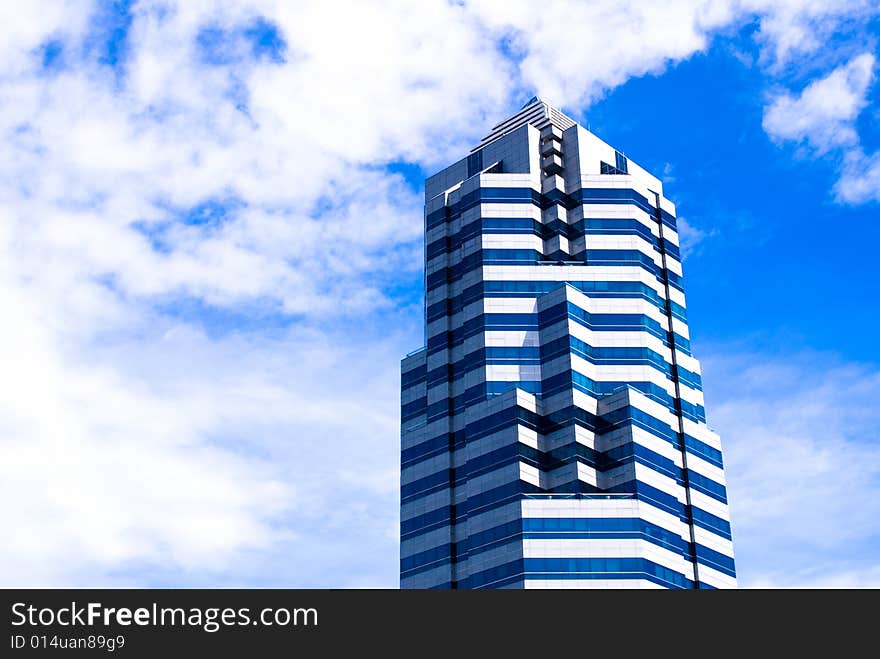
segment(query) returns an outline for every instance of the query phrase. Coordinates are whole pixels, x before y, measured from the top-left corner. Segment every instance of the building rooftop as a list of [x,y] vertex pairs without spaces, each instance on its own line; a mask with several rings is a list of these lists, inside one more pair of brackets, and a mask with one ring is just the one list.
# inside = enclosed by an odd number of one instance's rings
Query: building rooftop
[[553,125],[563,130],[574,126],[576,122],[559,110],[537,96],[533,96],[516,114],[495,125],[490,132],[472,151],[479,149],[527,123],[536,126],[539,130],[549,125]]

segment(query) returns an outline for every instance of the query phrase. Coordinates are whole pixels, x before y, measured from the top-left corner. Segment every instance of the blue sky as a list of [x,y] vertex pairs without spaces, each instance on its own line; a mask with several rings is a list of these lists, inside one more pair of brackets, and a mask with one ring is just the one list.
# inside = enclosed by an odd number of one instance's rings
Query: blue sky
[[[689,315],[698,340],[735,340],[754,333],[756,340],[769,333],[776,344],[783,335],[786,347],[823,347],[835,349],[848,359],[878,359],[880,349],[870,331],[852,331],[841,341],[841,321],[850,326],[867,328],[878,322],[879,307],[870,303],[873,245],[880,237],[877,204],[842,204],[835,201],[832,191],[837,179],[836,153],[816,160],[799,154],[797,145],[776,146],[762,128],[764,104],[761,94],[769,82],[759,70],[745,68],[733,54],[722,51],[698,55],[662,76],[632,80],[584,114],[599,135],[638,157],[653,172],[666,172],[666,193],[678,202],[677,211],[702,239],[688,253]],[[647,99],[660,99],[644,112],[632,112]],[[863,131],[866,148],[877,149],[876,134],[870,146],[868,130]]]
[[[729,0],[635,3],[516,2],[359,3],[342,9],[323,3],[68,0],[0,7],[0,141],[0,303],[7,313],[0,328],[0,497],[17,503],[0,511],[9,539],[0,550],[0,584],[35,586],[397,586],[398,359],[421,344],[421,180],[467,152],[495,123],[539,93],[664,180],[666,194],[678,205],[693,348],[703,362],[708,418],[724,442],[740,584],[747,586],[879,586],[880,577],[880,352],[875,338],[880,308],[872,271],[880,232],[880,8],[870,1]],[[559,58],[560,24],[569,37]]]

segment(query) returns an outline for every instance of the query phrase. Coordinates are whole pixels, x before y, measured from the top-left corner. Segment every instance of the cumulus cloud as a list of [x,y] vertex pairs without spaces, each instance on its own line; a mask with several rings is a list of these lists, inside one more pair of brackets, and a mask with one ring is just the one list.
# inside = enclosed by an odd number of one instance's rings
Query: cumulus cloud
[[98,564],[102,570],[137,558],[191,567],[225,563],[236,550],[265,546],[271,535],[265,521],[283,510],[291,499],[291,485],[272,472],[264,460],[223,449],[208,440],[222,418],[206,390],[180,390],[176,372],[160,394],[155,385],[120,372],[119,365],[98,364],[93,352],[86,361],[66,357],[42,315],[48,312],[17,290],[0,287],[2,308],[15,310],[14,322],[4,322],[0,331],[0,356],[6,366],[0,379],[0,464],[2,497],[10,504],[4,507],[3,523],[8,532],[0,554],[5,564],[4,584],[47,585],[70,583],[74,573]]
[[835,198],[838,202],[856,204],[880,200],[880,152],[866,153],[857,130],[856,121],[868,104],[868,94],[875,81],[876,58],[873,53],[865,52],[838,67],[825,76],[810,83],[797,95],[784,92],[776,96],[765,110],[763,124],[768,135],[779,144],[796,143],[817,156],[831,154],[841,163],[839,178],[834,187]]
[[698,253],[702,242],[707,238],[717,235],[718,231],[715,227],[708,230],[700,228],[692,224],[683,216],[677,217],[677,227],[678,231],[684,258]]
[[736,475],[728,484],[741,584],[748,586],[870,586],[877,583],[876,540],[880,531],[880,447],[876,435],[880,414],[875,402],[880,394],[880,373],[872,366],[842,362],[831,353],[806,353],[769,356],[726,346],[704,352],[704,372],[711,423],[722,434],[727,472]]
[[[540,10],[526,0],[511,2],[480,0],[470,4],[497,36],[505,38],[520,58],[519,69],[523,86],[534,88],[557,103],[581,106],[594,100],[606,91],[634,77],[662,71],[668,65],[682,60],[707,47],[710,30],[729,24],[737,15],[731,2],[682,2],[675,0],[624,5],[613,2],[572,3],[557,0],[542,3]],[[560,38],[571,42],[560,57]]]
[[[6,585],[183,584],[396,585],[397,359],[421,341],[419,301],[421,238],[420,192],[389,166],[404,161],[428,171],[463,153],[520,98],[537,90],[576,108],[634,76],[655,73],[704,49],[717,30],[774,15],[769,7],[730,2],[602,3],[512,3],[384,2],[338,5],[322,2],[144,0],[114,4],[72,1],[0,6],[0,140],[0,302],[8,313],[0,328],[0,496],[17,504],[4,507],[0,523],[15,532],[0,550],[0,582]],[[559,32],[578,35],[559,58]]]
[[837,32],[847,27],[851,30],[854,22],[868,20],[880,11],[873,0],[743,0],[741,7],[761,15],[756,40],[763,46],[762,59],[773,70],[778,72],[798,58],[815,55],[829,44]]
[[854,126],[855,120],[867,104],[867,92],[874,78],[875,57],[870,53],[863,53],[846,64],[839,67],[826,76],[811,83],[797,96],[784,93],[774,99],[765,111],[763,125],[769,136],[779,142],[787,141],[804,142],[821,154],[833,148],[858,144],[858,136]]
[[814,566],[798,570],[789,574],[781,574],[776,578],[763,576],[749,583],[750,588],[787,588],[830,589],[880,588],[880,565],[874,565],[850,571],[836,572],[832,570],[825,572],[827,566]]
[[[502,39],[518,63],[520,82],[524,87],[534,89],[557,103],[580,108],[633,77],[660,73],[669,66],[706,50],[716,33],[754,23],[758,27],[755,38],[761,50],[761,60],[771,70],[780,71],[795,57],[814,53],[849,21],[866,20],[880,11],[871,0],[669,0],[623,5],[615,1],[580,3],[557,0],[543,2],[539,11],[527,0],[475,0],[467,3],[498,39]],[[564,57],[560,57],[560,38],[568,39]]]
[[[251,56],[204,63],[199,39],[206,29],[242,36],[254,25],[253,13],[234,3],[211,12],[194,2],[170,8],[164,2],[134,5],[121,91],[116,72],[90,58],[76,66],[46,75],[37,56],[30,54],[30,71],[7,80],[1,93],[5,109],[0,124],[18,150],[2,167],[19,229],[46,250],[70,250],[63,244],[48,245],[42,236],[88,236],[87,248],[78,254],[85,272],[113,274],[116,285],[134,296],[182,292],[206,297],[214,305],[263,296],[277,298],[285,311],[302,313],[327,307],[322,301],[351,285],[352,273],[414,271],[418,266],[420,222],[400,220],[420,215],[416,193],[385,172],[382,164],[401,159],[436,161],[467,142],[439,138],[445,124],[452,126],[449,136],[474,135],[481,128],[467,126],[503,97],[503,65],[493,62],[490,48],[475,41],[473,30],[453,30],[443,44],[430,36],[430,21],[414,23],[411,31],[395,31],[390,27],[407,20],[405,5],[390,6],[390,15],[355,9],[340,18],[323,2],[272,17],[291,45],[286,62]],[[208,201],[235,202],[219,223],[190,222],[192,210]],[[477,73],[464,78],[440,49],[452,46]],[[460,9],[432,4],[436,22],[462,22]],[[338,297],[355,302],[381,301],[381,292],[357,279],[363,295]],[[64,43],[72,51],[83,49],[73,37]]]
[[846,155],[842,175],[835,187],[837,198],[843,202],[856,204],[872,201],[880,201],[880,152],[875,152],[869,156],[860,149],[855,149]]
[[743,6],[761,15],[756,40],[762,47],[761,60],[771,74],[823,71],[799,91],[784,91],[774,94],[765,110],[763,123],[766,133],[778,144],[793,143],[801,146],[801,155],[830,156],[841,163],[839,180],[833,188],[837,202],[856,204],[878,199],[876,188],[878,171],[874,168],[878,154],[865,154],[856,127],[856,120],[867,103],[867,95],[875,79],[876,56],[871,52],[877,41],[863,28],[880,14],[880,6],[870,0],[835,0],[824,2],[797,0],[746,0]]
[[[485,127],[481,112],[504,97],[503,66],[465,24],[441,44],[425,21],[404,32],[391,27],[407,20],[407,5],[389,5],[383,13],[355,10],[341,18],[322,2],[260,17],[269,4],[140,2],[130,6],[122,61],[112,67],[105,62],[106,17],[79,5],[31,30],[29,40],[11,48],[3,76],[0,130],[13,153],[0,164],[0,254],[4,308],[17,312],[4,327],[3,488],[7,501],[31,493],[15,510],[5,508],[4,527],[19,529],[4,547],[4,582],[30,585],[187,582],[197,574],[254,582],[261,573],[234,572],[244,551],[265,557],[285,552],[272,583],[325,585],[373,579],[394,586],[397,438],[397,360],[418,342],[420,332],[370,331],[367,313],[395,316],[386,288],[419,282],[421,211],[417,192],[386,170],[389,161],[443,158]],[[424,14],[442,24],[467,22],[460,9],[436,2]],[[59,44],[65,65],[47,68],[38,48],[49,40]],[[476,72],[462,78],[463,61],[439,54],[452,44]],[[215,35],[230,38],[233,52],[212,50]],[[439,139],[446,121],[456,129]],[[376,548],[356,556],[363,543]]]
[[8,503],[2,519],[9,532],[1,550],[4,584],[20,586],[186,584],[343,585],[370,577],[388,587],[395,584],[397,473],[397,362],[402,344],[413,344],[418,333],[358,328],[322,330],[298,325],[257,332],[227,332],[210,339],[211,328],[156,315],[140,319],[133,331],[122,331],[118,322],[71,347],[40,315],[49,312],[15,291],[1,289],[0,303],[16,311],[15,322],[0,325],[0,395],[0,493]]

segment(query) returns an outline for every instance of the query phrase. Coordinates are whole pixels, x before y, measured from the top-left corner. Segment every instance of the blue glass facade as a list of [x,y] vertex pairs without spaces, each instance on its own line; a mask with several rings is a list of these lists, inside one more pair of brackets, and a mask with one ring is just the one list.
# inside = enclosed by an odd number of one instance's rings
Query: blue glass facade
[[736,586],[720,440],[706,424],[699,363],[691,354],[675,210],[657,179],[545,102],[535,99],[514,116],[498,125],[470,155],[426,180],[425,347],[403,359],[401,411],[401,586],[405,588],[552,588],[635,587],[712,588]]

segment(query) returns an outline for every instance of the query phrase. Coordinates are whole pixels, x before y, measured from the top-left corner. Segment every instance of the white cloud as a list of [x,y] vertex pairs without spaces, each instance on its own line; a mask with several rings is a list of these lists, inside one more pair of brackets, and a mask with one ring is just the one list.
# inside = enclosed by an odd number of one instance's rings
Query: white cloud
[[[419,196],[384,167],[402,159],[430,169],[460,155],[529,87],[576,107],[634,76],[655,73],[706,48],[715,30],[747,21],[754,9],[734,3],[548,3],[538,11],[529,3],[380,2],[368,4],[233,2],[144,0],[135,4],[122,65],[116,71],[100,63],[89,41],[102,38],[85,2],[17,3],[13,12],[0,7],[0,140],[0,303],[7,314],[0,326],[0,497],[17,505],[3,507],[0,525],[16,531],[0,550],[0,583],[27,585],[238,583],[309,585],[396,584],[397,359],[420,341],[420,312],[406,307],[387,289],[419,281],[421,212]],[[242,32],[259,15],[276,23],[287,45],[283,63],[251,56]],[[222,30],[236,55],[213,65],[197,46],[200,29]],[[225,217],[202,223],[184,222],[181,215],[210,200],[232,200]],[[51,39],[61,44],[61,66],[43,71],[39,47]],[[501,57],[496,39],[506,35],[521,61]],[[559,31],[578,35],[558,58]]]
[[824,573],[823,566],[816,566],[779,575],[779,581],[773,578],[763,577],[751,582],[748,587],[769,589],[776,588],[821,589],[853,589],[857,588],[870,589],[880,588],[880,565],[869,566],[850,571]]
[[[295,500],[293,484],[284,482],[261,459],[241,456],[207,441],[222,419],[205,388],[183,392],[170,385],[163,396],[154,391],[155,383],[144,383],[116,366],[98,363],[93,352],[87,360],[75,360],[61,350],[39,314],[46,312],[19,293],[4,286],[0,293],[3,309],[15,309],[14,321],[0,325],[0,357],[5,365],[0,381],[0,490],[5,501],[3,520],[6,539],[0,552],[5,566],[3,580],[6,585],[52,585],[81,582],[74,575],[97,564],[104,571],[136,559],[187,567],[224,565],[236,551],[264,547],[272,536],[267,521]],[[138,346],[126,359],[136,358]]]
[[874,78],[875,57],[870,53],[863,53],[830,73],[825,77],[811,83],[796,97],[785,93],[775,98],[765,111],[763,125],[769,136],[777,141],[806,142],[820,154],[835,148],[857,144],[859,139],[854,126],[855,120],[867,104],[867,92]]
[[693,225],[683,216],[679,216],[676,221],[680,242],[681,248],[684,258],[698,253],[702,242],[707,238],[717,235],[718,230],[714,228],[710,230],[701,229],[697,226]]
[[763,125],[769,136],[778,143],[792,142],[808,146],[816,155],[833,154],[842,161],[839,178],[834,187],[835,199],[842,203],[857,204],[880,200],[880,152],[866,153],[857,130],[856,121],[868,104],[868,94],[875,80],[876,57],[867,51],[835,69],[824,77],[812,82],[797,96],[786,93],[777,96],[765,110]]
[[[730,24],[737,16],[732,3],[707,1],[684,2],[673,0],[645,3],[594,2],[576,3],[561,1],[543,2],[539,9],[527,0],[508,1],[480,0],[469,4],[497,35],[506,37],[522,57],[519,69],[523,86],[534,89],[556,103],[578,107],[598,98],[606,91],[625,82],[630,78],[660,72],[668,66],[705,49],[712,30]],[[560,44],[563,40],[567,44],[564,55],[560,57]]]
[[772,69],[777,71],[794,61],[807,55],[813,56],[827,46],[836,33],[845,29],[852,29],[853,23],[860,20],[864,21],[880,11],[873,0],[744,0],[741,8],[760,14],[760,27],[755,39],[763,46],[762,58]]
[[85,31],[92,6],[91,0],[59,0],[55,2],[41,3],[36,2],[22,3],[0,3],[0,23],[3,27],[3,38],[0,42],[0,55],[5,75],[24,72],[31,68],[34,48],[51,38],[70,38],[81,34]]
[[[536,90],[558,104],[582,107],[633,77],[660,73],[668,67],[706,50],[716,32],[738,28],[754,20],[759,28],[755,38],[762,48],[762,60],[769,69],[778,70],[796,57],[815,52],[848,21],[865,20],[880,13],[880,9],[870,0],[670,0],[623,4],[613,1],[580,3],[558,0],[543,2],[539,10],[527,0],[476,0],[468,3],[498,38],[505,38],[520,60],[519,73],[521,86]],[[560,39],[567,44],[564,56],[560,56]]]
[[835,187],[836,198],[845,203],[857,204],[872,201],[880,201],[880,151],[867,155],[860,149],[855,149],[846,155],[842,174]]
[[[192,52],[199,27],[223,22],[224,14],[194,14],[196,4],[162,15],[141,3],[132,30],[125,93],[117,93],[110,73],[92,64],[43,77],[19,76],[2,89],[5,110],[0,125],[21,148],[2,167],[18,230],[41,251],[39,261],[53,260],[60,249],[82,261],[80,274],[110,273],[127,294],[150,295],[185,292],[221,305],[269,295],[291,312],[326,309],[329,296],[352,285],[351,275],[365,271],[394,272],[417,269],[420,223],[399,218],[419,216],[418,196],[374,166],[400,158],[436,160],[456,145],[433,138],[448,120],[457,135],[468,133],[462,123],[482,114],[476,104],[492,103],[503,91],[501,68],[488,59],[488,49],[479,43],[454,42],[483,75],[459,76],[448,58],[439,57],[438,42],[428,39],[430,27],[391,34],[390,27],[402,16],[334,16],[326,3],[298,7],[297,16],[277,16],[296,48],[308,48],[308,57],[292,52],[289,66],[247,64],[206,68]],[[136,227],[153,227],[177,220],[169,208],[185,208],[214,197],[241,199],[246,210],[232,213],[221,230],[173,225],[166,254],[155,251]],[[247,91],[247,113],[238,110],[228,93],[235,78]],[[317,40],[301,27],[303,19],[336,26]],[[62,240],[87,235],[92,249],[78,253]],[[359,298],[341,297],[363,305],[382,298],[380,291],[367,288]],[[389,51],[414,68],[388,67]],[[444,107],[446,98],[456,100],[453,112]],[[326,212],[312,211],[322,198]],[[473,39],[465,29],[462,40]]]
[[855,121],[866,105],[867,93],[874,80],[875,56],[869,50],[876,46],[876,41],[864,28],[880,14],[880,6],[870,0],[746,0],[743,6],[762,15],[756,39],[762,46],[761,61],[773,75],[789,70],[806,70],[847,57],[848,61],[811,82],[797,94],[784,91],[776,95],[765,109],[763,125],[766,132],[777,143],[793,142],[805,146],[816,155],[832,154],[845,161],[834,189],[836,200],[843,203],[863,203],[879,197],[873,188],[878,174],[872,169],[877,154],[867,156],[863,153]]
[[880,391],[880,373],[868,366],[841,362],[831,353],[805,353],[772,357],[727,346],[710,351],[703,363],[710,422],[722,433],[734,534],[741,584],[747,586],[870,585],[876,582],[877,537],[880,532],[880,447],[875,430],[880,422],[880,412],[875,403]]
[[397,512],[397,362],[403,347],[416,341],[417,331],[378,334],[367,323],[342,334],[297,326],[259,334],[231,332],[214,339],[190,325],[154,316],[141,319],[127,332],[116,324],[90,343],[76,342],[71,347],[38,316],[48,310],[6,287],[0,291],[3,308],[16,310],[15,322],[0,324],[0,438],[0,495],[4,500],[3,527],[8,530],[0,554],[6,586],[256,583],[321,586],[371,578],[394,586]]

